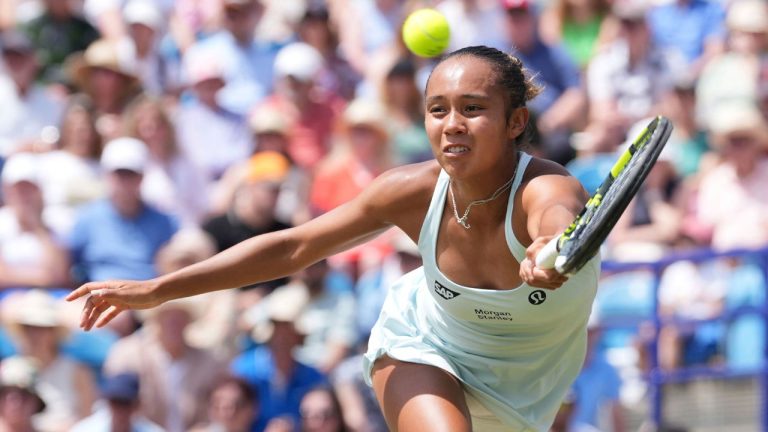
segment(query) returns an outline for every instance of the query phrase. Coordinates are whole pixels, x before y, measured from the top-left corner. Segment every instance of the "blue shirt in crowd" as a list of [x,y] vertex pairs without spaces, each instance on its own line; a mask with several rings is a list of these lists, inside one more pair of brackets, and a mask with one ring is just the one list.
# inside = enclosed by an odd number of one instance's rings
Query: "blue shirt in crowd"
[[238,356],[232,361],[231,369],[234,374],[241,377],[250,383],[257,390],[259,402],[258,416],[252,431],[263,431],[271,419],[283,416],[290,416],[298,425],[300,421],[299,409],[301,400],[308,391],[319,385],[327,383],[327,379],[320,371],[296,361],[294,373],[289,381],[279,385],[276,381],[277,372],[271,352],[266,346],[259,346]]
[[134,218],[130,219],[121,216],[109,200],[101,200],[84,207],[78,216],[70,240],[70,248],[74,265],[79,278],[89,281],[112,279],[131,279],[136,280],[153,278],[157,275],[154,262],[155,256],[161,246],[168,242],[178,228],[177,223],[172,217],[145,205],[141,213]]
[[712,39],[725,39],[725,11],[719,2],[704,0],[690,0],[685,2],[674,1],[662,4],[650,10],[648,20],[655,46],[659,47],[671,54],[676,54],[687,63],[691,63],[702,55],[705,43]]

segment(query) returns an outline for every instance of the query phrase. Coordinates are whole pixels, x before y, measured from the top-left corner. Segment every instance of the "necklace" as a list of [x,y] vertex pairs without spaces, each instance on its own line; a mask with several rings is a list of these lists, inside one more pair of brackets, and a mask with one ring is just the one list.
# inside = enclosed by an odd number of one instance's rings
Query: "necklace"
[[455,197],[452,186],[452,181],[449,181],[449,191],[451,199],[454,215],[458,224],[459,224],[466,229],[470,229],[471,225],[467,221],[470,211],[473,206],[485,204],[494,200],[510,187],[516,175],[517,165],[516,165],[511,178],[501,186],[489,197],[485,199],[471,201],[468,205],[463,215],[460,217],[458,213]]

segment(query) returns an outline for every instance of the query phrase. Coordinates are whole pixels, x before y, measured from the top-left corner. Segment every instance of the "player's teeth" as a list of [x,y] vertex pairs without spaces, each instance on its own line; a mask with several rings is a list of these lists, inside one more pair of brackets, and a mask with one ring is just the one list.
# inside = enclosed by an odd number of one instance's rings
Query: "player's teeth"
[[461,146],[463,147],[451,147],[446,150],[450,153],[461,153],[465,152],[469,150],[468,148]]

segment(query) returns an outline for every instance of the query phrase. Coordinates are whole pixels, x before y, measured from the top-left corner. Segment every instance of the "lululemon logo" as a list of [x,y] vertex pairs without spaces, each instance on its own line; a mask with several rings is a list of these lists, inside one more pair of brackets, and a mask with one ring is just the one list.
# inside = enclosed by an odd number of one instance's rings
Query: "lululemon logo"
[[451,290],[441,284],[437,281],[435,281],[434,288],[435,292],[446,300],[450,300],[460,295],[460,293]]
[[542,290],[538,290],[531,292],[528,297],[529,302],[534,305],[538,305],[543,303],[546,299],[546,293]]

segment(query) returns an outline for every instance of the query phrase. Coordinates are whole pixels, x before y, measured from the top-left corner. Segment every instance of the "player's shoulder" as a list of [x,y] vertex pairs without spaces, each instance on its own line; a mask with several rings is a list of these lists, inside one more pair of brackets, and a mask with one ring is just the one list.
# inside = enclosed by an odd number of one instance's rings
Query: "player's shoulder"
[[585,193],[581,184],[578,180],[569,173],[567,169],[558,163],[553,161],[536,157],[532,157],[522,181],[522,186],[524,190],[534,191],[540,193],[549,190],[570,193],[577,193],[581,194]]
[[394,168],[387,171],[378,177],[375,182],[378,187],[385,188],[390,190],[397,195],[416,195],[426,193],[432,194],[441,169],[438,163],[434,160],[429,161],[405,165]]
[[440,172],[440,167],[435,160],[400,166],[389,170],[377,177],[364,193],[364,200],[368,206],[390,213],[404,212],[409,209],[428,206]]

